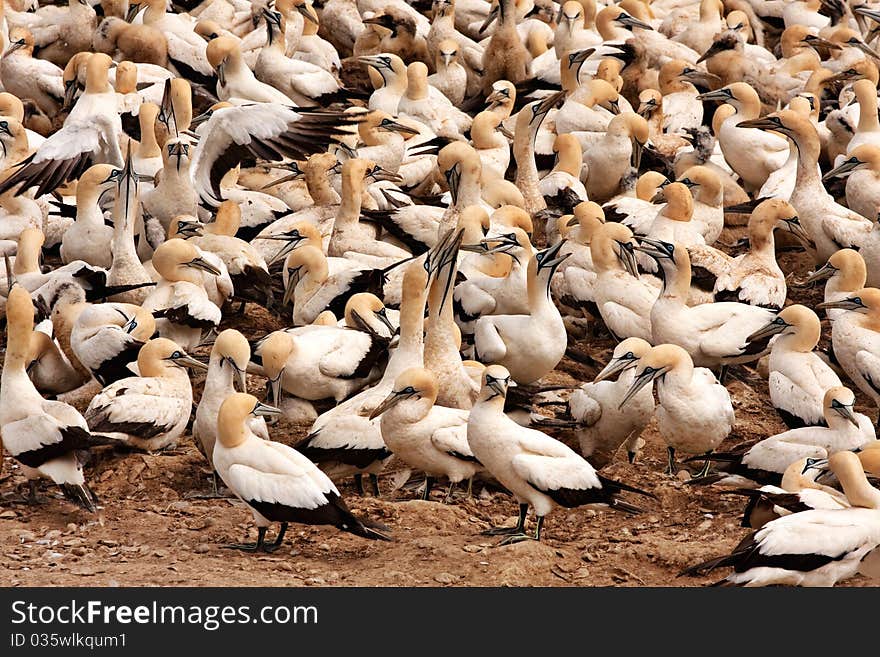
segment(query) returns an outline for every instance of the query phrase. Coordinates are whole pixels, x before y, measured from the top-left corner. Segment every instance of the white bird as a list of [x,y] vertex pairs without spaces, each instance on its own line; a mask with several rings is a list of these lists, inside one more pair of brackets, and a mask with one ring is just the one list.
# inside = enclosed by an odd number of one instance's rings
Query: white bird
[[820,320],[812,310],[798,303],[785,308],[766,326],[750,336],[749,340],[765,340],[768,336],[779,335],[772,343],[769,359],[769,390],[771,402],[787,426],[792,429],[804,426],[820,426],[825,424],[823,408],[825,391],[842,385],[840,379],[827,363],[815,353],[821,332]]
[[44,400],[28,378],[27,369],[32,340],[34,309],[29,293],[16,284],[9,293],[6,309],[7,325],[7,343],[0,387],[0,427],[4,447],[21,465],[29,483],[32,499],[35,499],[37,478],[48,478],[60,486],[66,497],[93,513],[99,501],[86,484],[76,450],[87,450],[93,444],[89,428],[82,416],[72,407],[60,402]]
[[756,360],[767,352],[769,348],[766,342],[747,343],[747,337],[774,319],[774,312],[763,308],[735,302],[706,303],[694,306],[685,305],[691,284],[691,267],[687,249],[667,242],[643,240],[636,248],[654,257],[663,271],[664,285],[651,311],[652,342],[677,344],[685,349],[698,367],[717,367]]
[[[273,552],[280,547],[289,523],[330,525],[365,538],[388,540],[385,535],[373,528],[375,524],[360,520],[350,512],[332,481],[307,458],[289,446],[260,438],[250,430],[248,417],[279,415],[279,409],[261,403],[254,397],[245,393],[237,393],[225,399],[219,410],[217,440],[214,450],[214,467],[224,482],[251,510],[258,529],[258,538],[255,544],[230,545],[226,547],[254,552],[258,551]],[[267,528],[273,522],[280,522],[281,526],[275,541],[269,545],[264,543]]]
[[835,318],[832,325],[832,345],[836,359],[851,381],[880,407],[880,333],[877,329],[880,318],[880,290],[873,288],[863,288],[844,299],[820,303],[816,309],[839,309],[848,311]]
[[[246,373],[250,357],[250,346],[244,336],[236,329],[227,329],[219,333],[212,348],[202,393],[195,415],[192,431],[193,436],[209,464],[213,467],[213,453],[217,438],[219,409],[224,400],[238,391],[244,392],[247,388]],[[265,420],[261,417],[250,419],[248,423],[250,430],[259,437],[265,440],[270,439]],[[217,492],[216,479],[214,479],[214,492]]]
[[823,414],[826,426],[807,426],[790,430],[764,439],[745,450],[718,455],[720,470],[740,475],[752,480],[764,483],[778,483],[780,477],[790,463],[799,458],[825,458],[839,450],[855,450],[875,440],[874,428],[867,417],[853,411],[855,396],[848,388],[842,386],[826,390],[823,399]]
[[[619,405],[635,380],[635,369],[640,358],[651,350],[651,345],[641,338],[631,337],[620,342],[614,349],[611,360],[595,378],[593,382],[584,383],[572,393],[569,403],[569,411],[577,426],[575,430],[583,455],[588,458],[595,456],[609,460],[620,446],[625,444],[628,461],[633,464],[637,456],[640,444],[645,442],[639,437],[654,415],[655,406],[652,389],[647,387],[628,399],[625,410]],[[608,380],[616,374],[620,374],[615,381]]]
[[115,92],[108,82],[108,71],[112,62],[109,56],[99,53],[90,55],[87,65],[87,77],[85,90],[69,113],[61,129],[54,133],[41,145],[37,151],[25,160],[16,172],[0,184],[0,194],[15,188],[18,195],[32,187],[36,187],[36,198],[50,192],[62,184],[78,177],[92,164],[107,163],[119,168],[123,168],[123,157],[119,146],[118,137],[122,132],[121,120],[116,110],[117,101]]
[[141,347],[155,335],[155,321],[151,313],[138,305],[113,302],[87,305],[75,318],[70,336],[70,347],[77,359],[102,386],[107,386],[122,378],[130,377],[133,373],[129,366],[136,361]]
[[86,170],[77,181],[76,192],[76,221],[65,232],[61,242],[60,253],[63,262],[68,263],[74,260],[81,260],[100,267],[109,268],[112,264],[111,244],[113,240],[113,228],[105,223],[103,212],[98,204],[104,192],[115,189],[121,171],[108,164],[97,164]]
[[381,415],[380,425],[383,439],[393,453],[411,467],[426,472],[426,481],[422,499],[428,500],[435,479],[439,477],[447,478],[450,483],[445,501],[450,502],[455,485],[466,479],[470,481],[482,468],[469,447],[467,437],[468,411],[441,406],[436,403],[439,385],[435,374],[430,370],[423,368],[411,368],[398,375],[390,395],[369,414],[371,420]]
[[391,391],[397,376],[410,367],[423,366],[425,304],[429,277],[422,263],[411,263],[404,274],[400,321],[400,336],[397,348],[390,357],[382,379],[374,386],[365,390],[320,416],[312,426],[310,433],[295,447],[334,478],[354,475],[359,490],[363,491],[362,477],[365,473],[371,475],[374,491],[378,495],[378,474],[392,454],[384,444],[378,419],[369,421],[368,416]]
[[186,367],[205,369],[205,365],[191,357],[173,341],[163,338],[156,338],[148,342],[139,352],[137,362],[139,375],[121,379],[105,388],[92,399],[85,413],[85,417],[91,432],[99,433],[124,445],[147,451],[158,451],[174,443],[184,432],[192,410],[192,389]]
[[527,286],[529,309],[527,314],[494,315],[481,317],[475,325],[474,334],[475,350],[480,360],[506,366],[518,383],[530,383],[542,377],[556,366],[564,354],[567,344],[567,333],[559,311],[550,298],[549,285],[556,268],[567,256],[557,257],[563,242],[558,242],[554,245],[537,253],[529,260]]
[[[275,402],[280,401],[280,390],[309,401],[333,399],[338,403],[350,397],[377,379],[381,372],[382,359],[387,355],[388,340],[366,331],[335,326],[307,326],[274,332],[258,343],[254,350],[254,356],[264,360],[271,353],[272,357],[284,363],[276,378],[269,379]],[[347,315],[365,310],[354,306],[346,306]]]
[[[807,282],[811,283],[819,280],[828,279],[825,286],[823,302],[841,301],[857,293],[867,285],[867,269],[865,261],[861,253],[852,249],[841,249],[833,254],[825,265],[817,269],[808,277]],[[833,321],[847,310],[838,308],[826,308],[826,316]]]
[[199,344],[203,331],[212,329],[220,323],[222,316],[221,309],[210,300],[203,284],[202,272],[218,277],[222,272],[204,258],[196,247],[176,237],[163,243],[154,253],[152,264],[161,278],[156,287],[144,301],[143,306],[157,318],[156,326],[161,336],[172,339],[185,349],[191,349]]
[[[508,535],[501,544],[531,539],[539,540],[545,516],[558,506],[569,508],[587,505],[601,505],[632,513],[639,512],[638,508],[618,498],[619,493],[625,490],[652,497],[653,495],[602,476],[584,459],[564,444],[539,431],[521,426],[504,414],[504,404],[512,376],[503,366],[491,365],[483,373],[480,394],[469,415],[467,429],[467,440],[473,454],[492,476],[511,492],[519,504],[519,520],[517,526],[492,528],[483,533],[491,535]],[[529,506],[534,508],[537,521],[534,536],[525,535],[525,521]]]
[[769,522],[783,516],[811,509],[839,509],[851,507],[844,494],[835,489],[816,483],[815,479],[822,473],[822,464],[828,463],[826,459],[802,458],[793,462],[783,473],[780,486],[766,485],[756,489],[733,489],[727,492],[748,497],[749,501],[743,513],[742,526],[759,529]]
[[848,500],[855,508],[834,510],[816,509],[788,515],[768,523],[762,528],[743,539],[729,555],[710,560],[687,569],[683,574],[704,574],[719,567],[732,566],[735,571],[719,583],[725,585],[756,586],[784,585],[807,586],[831,586],[856,574],[863,559],[880,545],[880,492],[868,484],[857,457],[850,452],[839,452],[829,458],[831,467],[842,483]]
[[657,299],[657,289],[639,278],[633,251],[632,233],[625,225],[609,222],[597,228],[591,240],[590,251],[596,277],[591,289],[584,289],[571,283],[572,296],[582,302],[594,301],[605,326],[618,338],[638,337],[650,342],[652,338],[651,311]]
[[806,244],[811,240],[801,225],[795,210],[789,203],[781,199],[767,199],[758,205],[750,216],[748,225],[749,237],[749,251],[735,258],[711,246],[703,245],[687,246],[692,267],[705,270],[715,277],[713,288],[716,301],[735,301],[772,309],[781,309],[786,301],[787,287],[785,277],[776,260],[774,229],[782,226]]
[[700,367],[696,368],[688,353],[679,346],[672,344],[661,344],[653,348],[639,360],[639,366],[630,388],[620,404],[621,408],[644,387],[658,381],[657,389],[658,403],[657,414],[659,431],[667,445],[668,461],[667,474],[675,474],[675,455],[677,451],[703,455],[705,460],[702,477],[708,472],[713,452],[730,433],[735,421],[734,412],[729,393],[708,369]]

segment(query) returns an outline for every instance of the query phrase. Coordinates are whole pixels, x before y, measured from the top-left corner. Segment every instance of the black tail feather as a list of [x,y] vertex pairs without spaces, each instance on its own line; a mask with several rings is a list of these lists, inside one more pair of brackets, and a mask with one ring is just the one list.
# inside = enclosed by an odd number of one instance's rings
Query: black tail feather
[[88,511],[92,513],[96,513],[100,502],[94,492],[85,484],[78,485],[76,484],[60,484],[60,487],[68,500]]

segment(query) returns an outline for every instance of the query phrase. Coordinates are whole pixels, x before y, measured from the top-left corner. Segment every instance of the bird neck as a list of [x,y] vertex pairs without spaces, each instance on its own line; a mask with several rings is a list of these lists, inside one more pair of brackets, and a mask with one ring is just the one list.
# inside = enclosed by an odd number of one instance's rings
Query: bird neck
[[218,422],[218,439],[223,446],[227,448],[234,448],[239,446],[246,442],[248,435],[247,429],[244,420],[233,422]]
[[340,203],[340,197],[333,188],[330,183],[328,170],[321,168],[307,166],[304,177],[308,192],[315,205],[322,206],[331,206]]
[[582,165],[582,154],[579,148],[569,147],[561,148],[557,155],[557,162],[554,168],[555,171],[564,172],[576,178],[579,178]]
[[554,305],[550,299],[549,285],[550,281],[549,269],[543,269],[533,272],[530,265],[527,281],[527,289],[528,305],[531,313],[533,314]]
[[689,294],[691,281],[691,269],[689,261],[676,264],[664,259],[661,267],[663,274],[663,286],[661,292],[661,296],[667,300],[673,300],[684,305]]
[[364,188],[363,181],[351,175],[344,175],[342,179],[341,201],[334,225],[334,229],[337,227],[350,227],[358,223],[359,218],[362,206],[362,199]]
[[140,120],[141,139],[138,148],[138,157],[142,159],[161,157],[161,150],[158,144],[155,133],[153,120]]
[[880,131],[880,120],[878,120],[878,102],[876,88],[873,93],[864,94],[858,99],[860,112],[857,132],[875,132]]

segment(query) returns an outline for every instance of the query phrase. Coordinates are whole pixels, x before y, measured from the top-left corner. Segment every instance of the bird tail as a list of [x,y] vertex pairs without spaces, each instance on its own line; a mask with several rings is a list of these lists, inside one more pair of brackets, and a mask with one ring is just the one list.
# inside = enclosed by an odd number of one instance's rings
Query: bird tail
[[92,513],[96,513],[100,504],[99,500],[93,491],[85,484],[71,484],[65,483],[60,486],[66,498],[75,504]]
[[388,533],[390,529],[384,525],[365,518],[362,519],[350,514],[349,521],[344,529],[350,533],[372,540],[377,540],[390,541],[392,540]]
[[654,499],[658,499],[655,494],[643,490],[615,480],[608,479],[600,475],[597,475],[599,478],[603,488],[609,488],[609,489],[626,491],[630,492]]
[[634,515],[641,514],[644,510],[642,508],[619,499],[615,498],[612,502],[609,503],[609,507],[621,511]]
[[685,576],[702,576],[707,574],[717,568],[732,565],[736,562],[732,555],[726,555],[714,558],[692,566],[680,572],[678,577]]
[[152,281],[142,283],[118,285],[107,285],[86,290],[86,300],[90,302],[102,301],[121,293],[157,285]]

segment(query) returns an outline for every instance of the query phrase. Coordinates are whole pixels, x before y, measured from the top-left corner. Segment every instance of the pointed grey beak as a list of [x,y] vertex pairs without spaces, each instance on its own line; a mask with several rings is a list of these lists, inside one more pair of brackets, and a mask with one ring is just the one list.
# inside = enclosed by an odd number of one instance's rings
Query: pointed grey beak
[[791,325],[781,318],[778,317],[765,326],[754,332],[746,338],[746,342],[749,343],[764,339],[781,333]]
[[282,415],[282,411],[278,408],[261,402],[258,402],[252,411],[252,415],[269,417]]
[[193,369],[197,369],[207,371],[208,367],[207,364],[193,358],[187,354],[184,354],[176,358],[172,359],[174,363],[183,366]]
[[859,422],[853,411],[852,406],[841,403],[836,400],[832,400],[832,408],[837,414],[851,422],[854,426],[859,427]]
[[826,263],[824,266],[816,270],[809,275],[805,283],[811,283],[830,278],[835,275],[838,269],[829,263]]
[[381,322],[388,328],[391,336],[393,336],[396,334],[397,330],[393,325],[387,315],[387,311],[384,307],[378,311],[374,311],[374,313],[379,320]]
[[644,387],[649,384],[666,373],[666,369],[655,369],[649,367],[636,376],[631,386],[624,397],[619,404],[618,409],[622,409],[625,404]]
[[638,267],[634,252],[634,244],[617,241],[619,247],[618,258],[621,263],[629,274],[637,278],[639,277]]
[[219,269],[201,257],[198,257],[185,264],[187,266],[206,272],[215,276],[218,276],[222,273]]
[[369,421],[374,419],[382,414],[405,399],[414,396],[413,394],[405,393],[401,391],[392,391],[370,414],[368,417]]
[[836,167],[827,172],[823,177],[823,181],[826,181],[830,179],[850,172],[856,169],[863,164],[857,157],[852,156]]
[[499,5],[495,5],[490,11],[487,17],[483,23],[480,27],[478,31],[479,34],[483,34],[496,19],[497,21],[499,14]]
[[858,297],[834,301],[830,301],[821,303],[816,306],[816,309],[839,309],[853,311],[861,311],[867,308]]
[[600,382],[637,365],[639,360],[633,354],[629,353],[617,358],[613,358],[597,375],[594,379],[594,382]]

